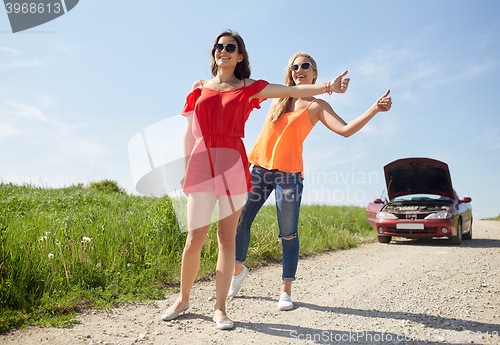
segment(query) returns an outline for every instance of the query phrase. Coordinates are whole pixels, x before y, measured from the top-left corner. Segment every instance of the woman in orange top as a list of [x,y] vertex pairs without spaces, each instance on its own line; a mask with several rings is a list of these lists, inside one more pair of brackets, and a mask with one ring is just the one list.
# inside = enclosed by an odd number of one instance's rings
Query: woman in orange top
[[252,186],[247,157],[242,139],[244,135],[244,126],[252,109],[258,107],[264,99],[286,97],[310,97],[330,90],[340,92],[340,79],[321,85],[300,85],[289,87],[250,79],[250,71],[248,57],[243,40],[238,34],[230,31],[224,31],[216,37],[212,52],[212,79],[195,82],[182,113],[187,117],[188,125],[185,134],[184,144],[186,169],[183,181],[183,191],[187,196],[187,218],[188,232],[182,257],[180,295],[176,300],[162,315],[162,319],[166,321],[174,319],[182,312],[188,309],[190,293],[199,268],[201,249],[206,239],[209,228],[211,215],[218,199],[219,203],[218,242],[219,253],[216,271],[216,300],[213,319],[219,329],[231,329],[234,323],[227,317],[225,306],[234,266],[236,228],[247,191],[251,190]]
[[[379,112],[391,109],[392,102],[388,91],[363,114],[348,124],[338,116],[326,101],[312,97],[290,97],[273,100],[268,116],[256,144],[249,154],[249,161],[254,164],[251,174],[253,186],[253,190],[249,192],[238,223],[236,238],[236,263],[228,296],[233,296],[237,294],[248,271],[244,265],[250,241],[251,225],[258,212],[273,190],[275,191],[279,231],[283,252],[282,264],[283,268],[281,296],[277,306],[281,310],[288,310],[294,308],[290,297],[292,282],[295,278],[299,255],[299,246],[298,225],[300,205],[303,187],[302,182],[303,162],[302,158],[303,142],[316,123],[320,121],[330,130],[345,137],[349,137],[358,131]],[[290,86],[315,84],[317,77],[317,65],[309,54],[298,52],[290,58],[284,85]],[[341,90],[346,91],[350,80],[345,77],[347,70],[340,76],[341,80]]]

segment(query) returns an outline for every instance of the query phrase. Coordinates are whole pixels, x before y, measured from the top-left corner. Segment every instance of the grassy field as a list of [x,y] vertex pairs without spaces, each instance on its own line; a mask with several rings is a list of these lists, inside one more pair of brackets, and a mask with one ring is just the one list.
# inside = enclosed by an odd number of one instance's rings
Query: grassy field
[[[101,181],[85,186],[81,185],[60,189],[41,188],[25,185],[0,184],[0,331],[32,324],[64,326],[70,324],[76,312],[86,308],[104,308],[119,303],[163,298],[167,289],[176,289],[179,280],[181,256],[186,234],[180,232],[171,200],[167,197],[158,198],[134,196],[125,193],[112,181]],[[367,222],[365,209],[357,207],[302,206],[299,229],[302,255],[340,248],[352,248],[361,242],[372,241],[377,237]],[[277,237],[277,224],[275,207],[267,206],[262,209],[253,225],[252,238],[247,264],[253,266],[281,260],[281,247]],[[203,249],[199,277],[210,275],[215,271],[217,252],[216,225],[213,224]]]
[[500,213],[498,216],[491,218],[487,218],[484,220],[498,220],[496,221],[500,220]]

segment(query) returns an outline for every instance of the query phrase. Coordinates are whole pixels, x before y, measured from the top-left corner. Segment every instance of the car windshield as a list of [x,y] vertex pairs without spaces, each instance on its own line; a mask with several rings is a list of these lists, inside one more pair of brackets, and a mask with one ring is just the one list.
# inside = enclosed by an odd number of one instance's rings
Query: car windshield
[[399,196],[393,199],[393,201],[432,201],[430,200],[437,201],[447,201],[447,202],[451,201],[451,199],[447,197],[439,195],[429,194],[411,194],[407,195]]

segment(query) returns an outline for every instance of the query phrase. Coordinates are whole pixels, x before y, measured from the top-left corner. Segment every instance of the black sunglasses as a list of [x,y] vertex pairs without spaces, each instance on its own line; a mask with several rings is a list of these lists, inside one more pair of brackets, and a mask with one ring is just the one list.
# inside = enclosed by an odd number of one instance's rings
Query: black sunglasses
[[226,52],[230,53],[234,53],[237,47],[237,45],[233,44],[229,44],[225,45],[217,43],[214,46],[214,50],[217,52],[222,52],[224,49],[225,47]]
[[[300,66],[303,70],[308,70],[310,67],[310,63],[302,63]],[[291,71],[297,71],[299,68],[299,65],[295,64],[293,65],[291,65],[290,68]]]

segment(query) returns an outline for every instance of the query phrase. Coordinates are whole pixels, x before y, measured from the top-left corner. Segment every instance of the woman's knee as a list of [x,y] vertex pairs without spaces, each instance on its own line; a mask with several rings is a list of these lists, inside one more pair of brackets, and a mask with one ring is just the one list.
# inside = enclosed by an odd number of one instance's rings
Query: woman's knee
[[229,232],[230,231],[222,232],[219,231],[218,234],[218,238],[219,246],[235,246],[236,231],[235,233],[235,231]]
[[203,232],[204,233],[198,233],[198,230],[194,230],[189,232],[186,240],[185,249],[188,250],[201,250],[202,247],[206,240],[207,234]]
[[280,240],[285,241],[293,240],[298,238],[298,232],[293,233],[295,234],[289,235],[281,235],[281,234],[278,236]]

